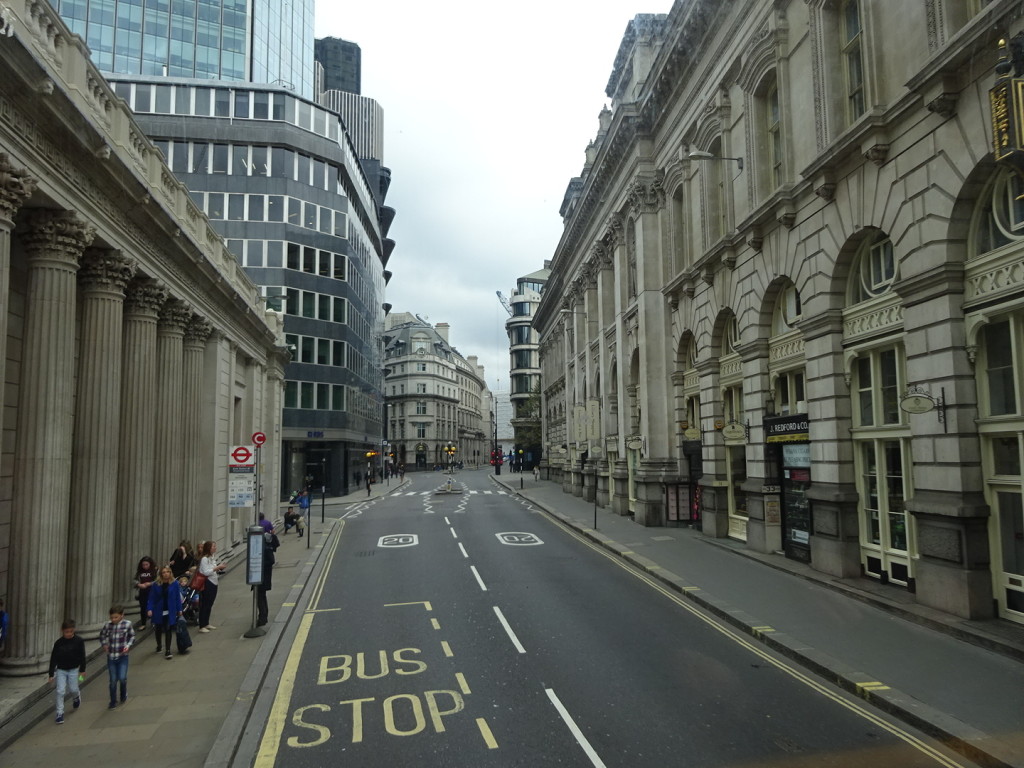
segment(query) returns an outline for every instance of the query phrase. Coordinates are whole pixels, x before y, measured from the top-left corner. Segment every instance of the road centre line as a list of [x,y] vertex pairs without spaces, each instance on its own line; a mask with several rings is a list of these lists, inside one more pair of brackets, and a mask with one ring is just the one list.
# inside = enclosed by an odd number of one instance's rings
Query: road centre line
[[553,690],[549,688],[544,690],[551,701],[579,744],[590,759],[595,768],[606,768],[606,766],[575,723],[566,709],[562,704]]
[[438,630],[440,630],[440,624],[439,620],[435,618],[431,618],[431,622],[433,629]]
[[450,519],[446,516],[445,516],[444,520],[446,524],[451,525],[451,523]]
[[[847,700],[842,694],[832,690],[831,684],[822,683],[776,656],[758,642],[739,634],[712,615],[704,612],[699,606],[690,604],[687,598],[672,591],[666,586],[622,559],[619,555],[610,552],[581,535],[564,523],[545,514],[544,519],[565,532],[639,580],[645,583],[712,628],[773,666],[834,702],[891,734],[935,760],[938,764],[947,768],[965,768],[962,764],[953,760],[902,728],[886,721],[857,701]],[[684,587],[683,592],[700,591],[700,587]]]
[[458,540],[458,537],[455,531],[454,532],[454,528],[450,528],[450,531],[454,539]]
[[471,695],[471,691],[463,673],[459,672],[455,676],[460,688],[461,692],[465,695]]
[[519,653],[524,654],[526,653],[525,649],[522,645],[498,606],[494,606],[493,609],[503,627]]
[[462,543],[460,542],[458,546],[463,556],[463,557],[468,559],[468,554],[465,549]]
[[488,591],[487,588],[477,570],[475,566],[470,566],[472,572],[478,582],[479,586],[481,587],[482,591]]
[[446,657],[450,658],[454,656],[454,654],[448,642],[446,641],[441,641],[442,649]]

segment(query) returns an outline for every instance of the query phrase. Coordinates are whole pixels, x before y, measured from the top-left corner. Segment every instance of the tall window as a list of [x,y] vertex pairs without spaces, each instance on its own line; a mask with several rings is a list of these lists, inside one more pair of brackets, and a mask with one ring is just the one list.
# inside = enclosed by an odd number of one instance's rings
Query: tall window
[[857,394],[855,422],[858,426],[869,426],[898,424],[902,422],[902,412],[898,404],[900,394],[904,388],[902,384],[902,362],[900,353],[895,347],[867,352],[856,359],[856,380],[855,387]]
[[865,97],[863,63],[863,41],[859,0],[847,0],[843,3],[841,13],[842,51],[845,73],[847,112],[848,121],[852,123],[865,112]]
[[770,182],[769,186],[771,190],[777,189],[782,184],[783,178],[783,155],[779,95],[777,86],[773,85],[767,93],[765,106],[766,110],[766,129],[768,137],[768,152],[770,171]]

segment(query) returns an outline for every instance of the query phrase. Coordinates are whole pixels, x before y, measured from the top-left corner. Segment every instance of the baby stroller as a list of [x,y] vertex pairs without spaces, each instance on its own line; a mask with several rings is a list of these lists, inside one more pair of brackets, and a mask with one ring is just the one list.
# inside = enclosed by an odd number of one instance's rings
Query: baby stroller
[[188,576],[184,576],[180,579],[182,598],[182,619],[188,624],[198,625],[200,592],[192,587],[191,580]]

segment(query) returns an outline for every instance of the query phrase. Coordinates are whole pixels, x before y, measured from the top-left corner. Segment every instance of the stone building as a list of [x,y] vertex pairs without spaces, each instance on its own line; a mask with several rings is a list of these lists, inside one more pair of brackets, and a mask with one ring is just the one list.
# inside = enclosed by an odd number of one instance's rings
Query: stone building
[[[279,435],[286,351],[279,314],[268,310],[257,289],[134,120],[131,112],[89,61],[88,51],[46,3],[12,0],[4,5],[0,30],[0,373],[4,437],[0,470],[0,589],[12,621],[0,673],[20,675],[45,671],[54,635],[65,616],[76,619],[81,634],[93,637],[115,601],[134,606],[132,580],[138,560],[147,553],[162,563],[180,539],[214,539],[225,549],[239,540],[255,509],[229,506],[229,453],[261,430],[270,438]],[[262,487],[276,489],[280,458],[276,440],[269,439],[259,459]]]
[[532,326],[533,317],[550,273],[550,262],[546,262],[543,268],[518,278],[515,289],[508,302],[510,315],[505,324],[509,339],[510,359],[510,394],[513,411],[512,423],[515,433],[512,449],[516,452],[514,457],[518,468],[532,469],[541,459],[539,398],[538,394],[541,382],[539,363],[539,338]]
[[431,324],[410,313],[395,313],[388,316],[385,337],[385,384],[389,457],[396,465],[404,465],[407,470],[426,469],[461,461],[464,466],[475,466],[489,460],[490,442],[487,408],[488,398],[483,369],[476,356],[463,357],[449,342],[449,325],[445,323]]
[[712,537],[731,537],[760,552],[780,552],[835,576],[874,579],[914,593],[919,602],[966,618],[994,616],[1024,623],[1024,213],[1020,205],[1021,178],[993,161],[988,90],[994,86],[998,39],[1024,30],[1018,1],[942,0],[901,3],[898,12],[884,0],[750,0],[732,3],[676,2],[668,15],[638,15],[627,26],[606,91],[612,106],[603,110],[581,174],[569,183],[562,209],[565,225],[534,325],[540,331],[547,472],[567,489],[646,525],[693,524]]

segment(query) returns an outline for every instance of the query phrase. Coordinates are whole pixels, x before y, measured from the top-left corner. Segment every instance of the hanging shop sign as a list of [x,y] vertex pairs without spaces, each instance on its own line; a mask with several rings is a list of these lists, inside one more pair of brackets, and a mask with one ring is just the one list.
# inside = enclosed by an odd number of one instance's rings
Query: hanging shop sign
[[1008,47],[1006,40],[999,40],[999,62],[996,67],[997,79],[993,88],[989,90],[990,111],[992,123],[992,144],[994,160],[1011,168],[1024,176],[1024,79],[1020,78],[1020,40],[1018,35]]

